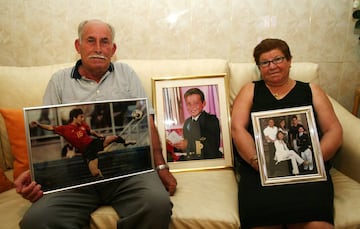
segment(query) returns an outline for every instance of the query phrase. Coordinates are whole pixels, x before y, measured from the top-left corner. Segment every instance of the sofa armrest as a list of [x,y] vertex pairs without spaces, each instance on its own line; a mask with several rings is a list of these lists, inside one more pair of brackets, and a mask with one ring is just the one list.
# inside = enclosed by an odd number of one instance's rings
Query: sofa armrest
[[342,126],[343,130],[343,144],[335,156],[333,161],[334,167],[343,173],[355,180],[360,182],[360,125],[360,119],[359,119],[353,115],[335,100],[333,98],[329,97],[332,104],[334,108],[336,114]]

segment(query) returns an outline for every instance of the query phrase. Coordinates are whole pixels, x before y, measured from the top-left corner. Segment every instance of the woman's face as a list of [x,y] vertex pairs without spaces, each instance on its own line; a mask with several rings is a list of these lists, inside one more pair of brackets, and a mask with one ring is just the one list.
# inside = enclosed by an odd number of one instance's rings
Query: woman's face
[[284,136],[285,135],[281,132],[278,132],[278,135],[277,136],[279,140],[283,140]]
[[[274,49],[272,50],[264,53],[260,55],[259,62],[261,63],[270,61],[269,66],[259,66],[259,69],[261,73],[263,80],[267,83],[273,85],[280,85],[284,83],[288,82],[289,77],[289,73],[291,64],[291,60],[286,60],[288,59],[284,58],[283,59],[284,55],[279,49]],[[279,60],[280,57],[283,60],[277,61],[278,63],[276,64],[272,62],[271,61],[275,60]]]
[[280,121],[280,126],[283,127],[285,127],[285,121],[283,120]]

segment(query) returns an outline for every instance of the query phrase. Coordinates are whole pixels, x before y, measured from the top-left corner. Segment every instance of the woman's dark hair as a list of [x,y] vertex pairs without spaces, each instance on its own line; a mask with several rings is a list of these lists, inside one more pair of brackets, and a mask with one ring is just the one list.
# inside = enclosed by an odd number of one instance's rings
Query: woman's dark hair
[[288,61],[291,60],[292,56],[291,57],[290,49],[288,45],[285,41],[278,39],[269,38],[263,40],[254,48],[253,55],[255,61],[257,65],[259,65],[259,61],[260,55],[266,52],[268,52],[275,49],[279,49],[284,55],[285,57]]
[[83,113],[82,109],[78,108],[74,108],[76,109],[71,110],[69,114],[69,123],[70,123],[72,122],[74,118],[79,117],[77,116],[83,114]]
[[278,131],[276,135],[276,138],[279,139],[279,137],[278,137],[280,133],[284,136],[284,133],[282,131]]

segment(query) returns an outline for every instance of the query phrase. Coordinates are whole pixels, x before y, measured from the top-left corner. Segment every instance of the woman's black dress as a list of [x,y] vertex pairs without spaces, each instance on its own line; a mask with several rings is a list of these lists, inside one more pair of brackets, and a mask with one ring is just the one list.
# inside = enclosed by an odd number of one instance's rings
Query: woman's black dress
[[[330,166],[327,162],[326,166],[327,181],[314,182],[268,186],[262,186],[259,173],[255,170],[241,158],[237,156],[238,162],[236,166],[240,174],[239,191],[239,210],[241,225],[241,229],[259,226],[264,226],[315,221],[326,221],[333,224],[333,186],[329,172]],[[262,80],[255,82],[255,86],[252,110],[253,112],[302,106],[312,105],[312,93],[309,84],[297,81],[295,86],[282,100],[277,100],[271,93]],[[253,127],[250,123],[248,131],[253,135]],[[318,127],[319,137],[321,139],[321,134]]]

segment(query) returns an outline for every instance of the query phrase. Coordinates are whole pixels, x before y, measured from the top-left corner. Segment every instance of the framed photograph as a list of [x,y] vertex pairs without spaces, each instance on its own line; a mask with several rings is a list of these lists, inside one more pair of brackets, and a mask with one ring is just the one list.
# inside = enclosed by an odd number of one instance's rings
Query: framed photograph
[[169,165],[171,171],[197,170],[232,167],[233,163],[230,137],[229,120],[228,99],[226,90],[227,88],[227,79],[226,74],[220,74],[218,75],[186,76],[162,77],[152,78],[153,94],[153,100],[156,111],[156,117],[157,125],[162,143],[163,155]]
[[147,99],[136,99],[116,101],[106,101],[87,103],[78,103],[24,108],[24,113],[28,151],[32,179],[41,185],[45,194],[93,184],[153,171],[153,165]]
[[311,106],[304,106],[295,108],[272,110],[273,111],[253,112],[251,115],[253,126],[261,180],[263,186],[274,185],[319,181],[327,179],[314,116],[313,111]]

